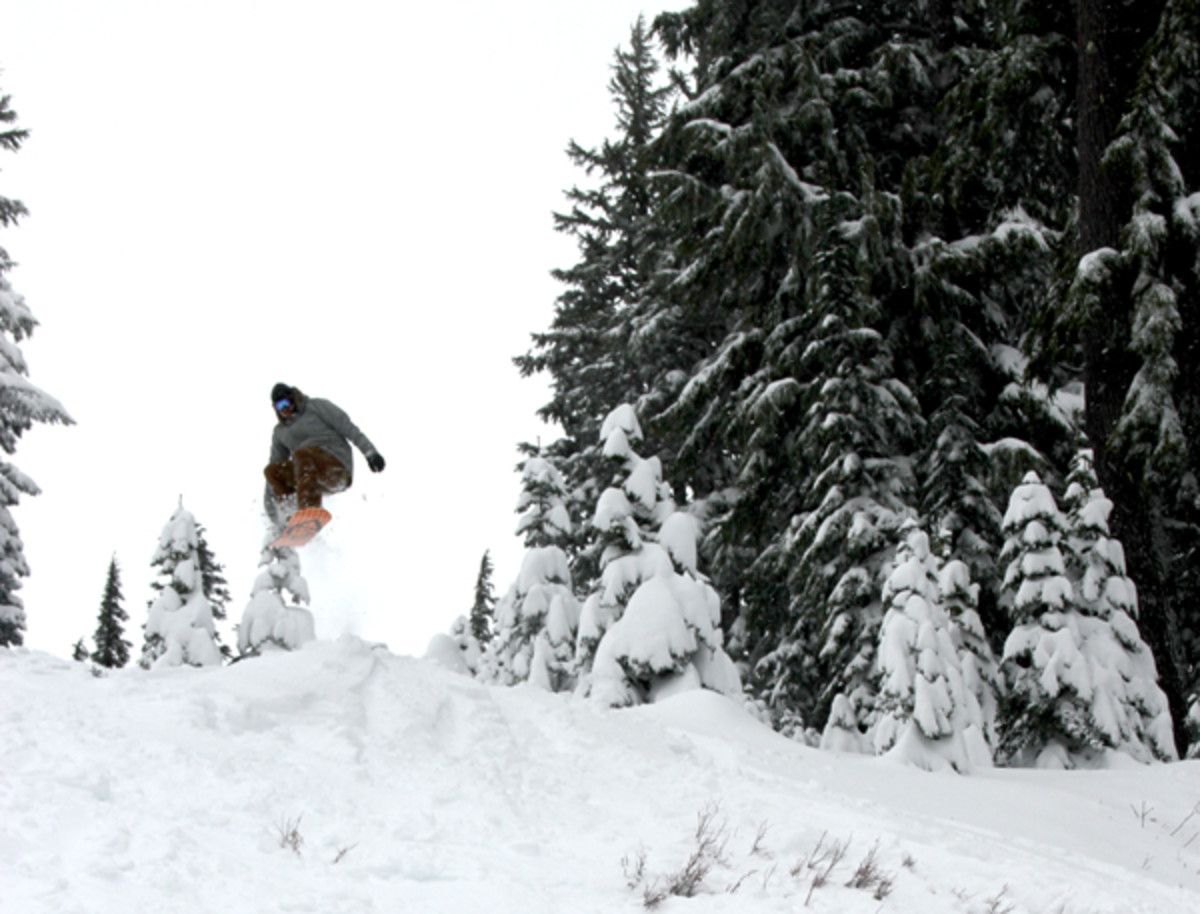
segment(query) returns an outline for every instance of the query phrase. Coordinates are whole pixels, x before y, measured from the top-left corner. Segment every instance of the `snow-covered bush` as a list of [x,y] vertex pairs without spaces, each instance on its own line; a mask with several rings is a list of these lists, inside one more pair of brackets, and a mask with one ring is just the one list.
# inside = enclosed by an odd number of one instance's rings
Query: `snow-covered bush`
[[222,658],[217,644],[211,604],[204,594],[196,524],[193,515],[184,509],[181,499],[178,507],[162,531],[151,564],[158,569],[161,579],[151,584],[159,593],[149,606],[147,621],[144,626],[145,640],[140,665],[148,669],[153,666],[178,666],[186,664],[196,666],[220,665]]
[[[449,635],[437,635],[431,642],[425,656],[436,654],[435,658],[442,664],[481,678],[491,678],[483,674],[481,660],[484,654],[484,648],[475,634],[475,629],[472,618],[463,614],[457,618],[452,625]],[[449,653],[449,645],[453,645],[457,658],[452,664],[444,655]]]
[[[251,598],[244,611],[238,631],[238,649],[240,655],[255,654],[265,649],[295,649],[315,638],[315,626],[311,612],[299,604],[309,602],[308,586],[301,573],[298,555],[291,549],[278,549],[264,546],[258,566],[263,569],[254,582]],[[291,595],[291,604],[285,598],[284,591]]]

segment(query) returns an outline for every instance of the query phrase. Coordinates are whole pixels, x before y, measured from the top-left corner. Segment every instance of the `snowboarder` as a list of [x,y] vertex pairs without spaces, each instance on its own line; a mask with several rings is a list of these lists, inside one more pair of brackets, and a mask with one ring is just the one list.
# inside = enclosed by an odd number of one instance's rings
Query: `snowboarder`
[[321,509],[323,495],[344,491],[351,485],[353,461],[351,442],[361,451],[373,473],[385,468],[385,460],[343,410],[328,400],[308,397],[294,387],[279,382],[272,390],[271,399],[278,421],[273,432],[269,463],[264,470],[267,482],[265,505],[268,516],[279,529],[285,526],[280,503],[289,496],[295,495],[298,510],[288,522],[289,528],[299,520],[310,520],[316,524],[308,539],[329,520],[329,514]]

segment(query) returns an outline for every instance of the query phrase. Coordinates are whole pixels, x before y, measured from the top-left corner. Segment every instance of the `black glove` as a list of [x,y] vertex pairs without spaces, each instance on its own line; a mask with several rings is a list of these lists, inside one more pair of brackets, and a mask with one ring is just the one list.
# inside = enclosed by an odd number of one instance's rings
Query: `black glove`
[[385,461],[381,454],[375,453],[367,458],[367,464],[372,471],[377,473],[381,471],[385,468]]

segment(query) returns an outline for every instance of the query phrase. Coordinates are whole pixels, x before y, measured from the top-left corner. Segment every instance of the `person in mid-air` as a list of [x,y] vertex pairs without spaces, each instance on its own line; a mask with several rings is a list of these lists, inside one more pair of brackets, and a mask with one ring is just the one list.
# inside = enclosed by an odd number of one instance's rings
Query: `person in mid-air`
[[311,514],[321,509],[323,495],[344,491],[352,484],[353,462],[352,442],[363,455],[370,469],[377,473],[385,468],[385,460],[344,411],[329,400],[306,396],[295,387],[280,383],[272,389],[271,400],[278,421],[273,431],[269,463],[264,470],[267,482],[265,503],[268,516],[278,528],[283,528],[288,519],[283,516],[282,501],[295,494],[298,518],[303,511]]

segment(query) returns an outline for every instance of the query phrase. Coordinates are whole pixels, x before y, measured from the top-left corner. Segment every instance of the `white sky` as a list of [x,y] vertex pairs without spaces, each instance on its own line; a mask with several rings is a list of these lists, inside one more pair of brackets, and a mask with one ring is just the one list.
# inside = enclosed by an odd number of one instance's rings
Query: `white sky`
[[516,575],[522,550],[514,530],[516,441],[552,437],[533,414],[548,396],[544,382],[520,379],[511,360],[550,319],[559,287],[547,273],[574,260],[574,246],[551,229],[564,189],[583,179],[562,153],[570,138],[592,146],[613,132],[608,67],[638,13],[684,8],[688,3],[633,0],[528,0],[516,5],[491,2],[318,2],[7,0],[0,42],[0,86],[32,135],[20,153],[0,155],[0,193],[24,201],[32,215],[0,238],[18,266],[9,276],[42,325],[24,348],[33,381],[61,400],[78,423],[73,429],[37,427],[24,438],[13,461],[44,489],[14,510],[32,572],[24,587],[28,646],[63,655],[94,630],[109,557],[120,562],[129,636],[139,651],[156,540],[180,497],[203,525],[233,593],[229,622],[237,622],[250,595],[263,535],[259,508],[271,430],[270,387],[281,380],[341,404],[388,459],[387,471],[373,476],[357,454],[355,487],[327,502],[335,522],[302,557],[321,638],[348,630],[413,653],[469,608],[480,555],[492,549],[499,595]]

